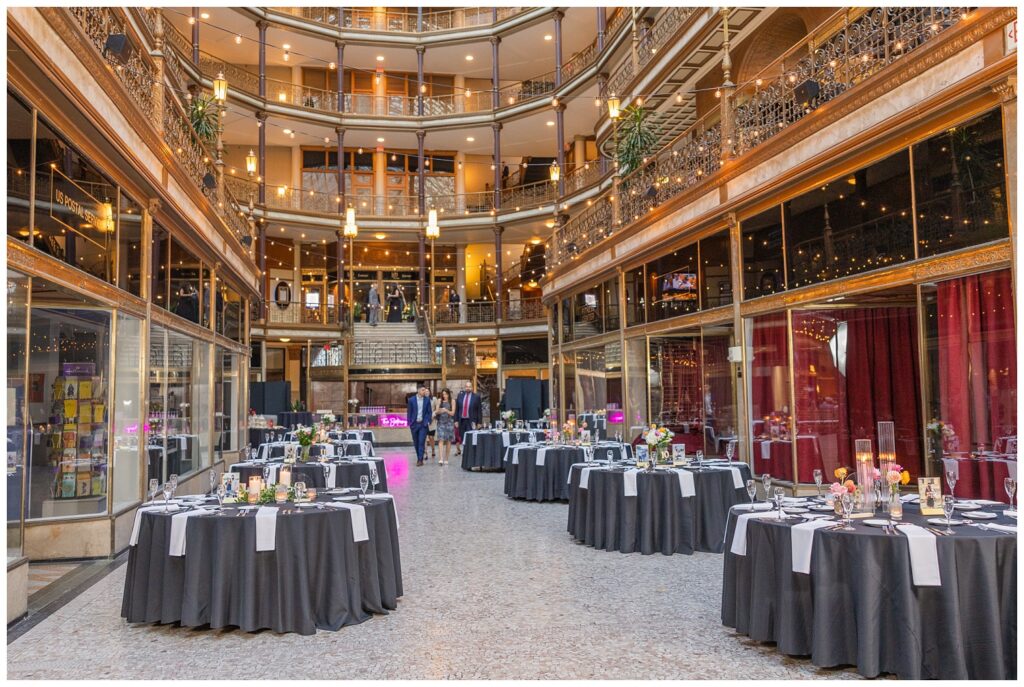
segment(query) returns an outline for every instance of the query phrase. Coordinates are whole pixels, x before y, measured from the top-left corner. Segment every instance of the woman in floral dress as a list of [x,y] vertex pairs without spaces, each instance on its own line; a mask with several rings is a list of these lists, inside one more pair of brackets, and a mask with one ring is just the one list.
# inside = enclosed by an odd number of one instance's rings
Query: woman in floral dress
[[445,388],[440,393],[440,398],[435,416],[436,420],[436,431],[435,440],[440,446],[440,465],[447,465],[452,442],[454,441],[454,404],[449,390]]

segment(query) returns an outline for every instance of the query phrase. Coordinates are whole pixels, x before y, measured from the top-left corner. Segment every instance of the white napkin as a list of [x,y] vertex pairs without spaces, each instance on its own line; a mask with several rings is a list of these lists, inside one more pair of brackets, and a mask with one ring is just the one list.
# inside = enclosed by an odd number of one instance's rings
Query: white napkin
[[362,451],[364,455],[370,456],[374,456],[374,451],[373,447],[372,442],[368,441],[362,441]]
[[[381,494],[369,495],[366,496],[367,499],[390,500],[393,502],[394,498],[392,494],[386,493],[379,493]],[[397,508],[397,504],[394,504],[394,508],[396,524],[396,529],[401,528],[398,521]]]
[[502,431],[501,434],[503,446],[508,447],[510,443],[510,433],[507,431]]
[[906,503],[919,501],[920,497],[919,494],[909,494],[900,497],[901,502]]
[[472,442],[470,443],[475,446],[477,445],[477,441],[478,433],[476,432],[472,432],[471,435]]
[[988,529],[993,529],[999,531],[1016,534],[1018,530],[1015,526],[999,524],[994,523],[992,524],[987,524],[984,526]]
[[192,517],[212,514],[216,511],[204,509],[195,509],[173,515],[171,521],[171,527],[169,541],[169,556],[184,556],[186,547],[186,532],[187,520]]
[[624,496],[628,497],[637,495],[637,475],[639,474],[639,470],[635,468],[629,469],[624,473]]
[[586,463],[575,463],[570,466],[570,470],[568,471],[567,484],[571,484],[572,469],[576,467],[586,468],[588,464]]
[[518,458],[518,454],[520,449],[519,445],[512,448],[512,461],[511,459],[512,464],[518,465],[519,461]]
[[897,529],[905,535],[908,543],[913,582],[917,586],[941,586],[941,583],[935,535],[920,526],[909,524],[897,525]]
[[536,466],[544,466],[547,448],[538,448],[536,455]]
[[709,465],[708,468],[718,470],[729,470],[732,472],[733,484],[734,488],[739,489],[745,486],[740,469],[736,467],[728,466]]
[[760,450],[762,460],[770,460],[771,456],[771,446],[769,441],[763,441],[760,445]]
[[[163,511],[165,507],[161,506],[157,506],[141,507],[137,510],[130,539],[130,545],[137,545],[140,527],[141,526],[142,514],[147,511]],[[171,504],[168,512],[176,512],[179,508],[177,505]]]
[[693,473],[686,470],[679,469],[674,470],[678,475],[680,486],[681,495],[683,498],[695,496],[695,486]]
[[589,467],[585,467],[581,472],[579,487],[581,489],[588,489],[589,478],[590,472],[597,468]]
[[1001,502],[997,501],[982,499],[973,499],[971,500],[961,500],[960,503],[970,503],[978,505],[1006,505]]
[[748,513],[738,516],[734,532],[733,541],[730,549],[733,554],[744,556],[746,555],[746,536],[747,522],[753,518],[762,519],[772,517],[777,517],[776,513],[772,511]]
[[831,520],[819,520],[815,519],[795,525],[791,529],[791,542],[792,568],[793,572],[809,574],[814,534],[814,530],[824,527],[835,526],[835,522]]
[[279,511],[278,507],[260,506],[256,513],[256,551],[273,551],[276,547],[276,521]]
[[355,542],[368,541],[368,531],[364,506],[358,504],[334,501],[324,504],[329,507],[349,510],[351,514],[351,523],[353,539]]

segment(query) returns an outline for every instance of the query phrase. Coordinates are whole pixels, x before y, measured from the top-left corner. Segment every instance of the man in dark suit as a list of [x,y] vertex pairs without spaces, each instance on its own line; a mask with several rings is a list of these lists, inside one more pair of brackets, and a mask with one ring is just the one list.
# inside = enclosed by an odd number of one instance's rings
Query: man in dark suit
[[431,422],[432,408],[429,391],[425,386],[421,386],[417,393],[407,401],[407,423],[411,432],[417,458],[416,466],[422,466],[425,452],[425,443],[428,427]]
[[[455,418],[458,428],[460,445],[466,432],[476,428],[482,421],[480,396],[473,391],[472,383],[467,381],[463,390],[458,395],[456,401]],[[460,447],[457,455],[461,455],[461,447]]]

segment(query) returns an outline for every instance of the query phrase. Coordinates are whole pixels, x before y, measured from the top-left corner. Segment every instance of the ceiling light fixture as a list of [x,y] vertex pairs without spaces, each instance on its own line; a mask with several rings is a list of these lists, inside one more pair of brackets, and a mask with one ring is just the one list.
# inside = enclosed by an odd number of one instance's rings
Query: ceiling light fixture
[[474,60],[474,56],[472,55],[466,55],[465,59],[467,60],[465,61],[472,61]]
[[554,37],[550,34],[547,34],[543,37],[545,41],[551,41],[553,38]]
[[203,12],[199,15],[203,20],[207,20],[210,18],[210,14],[207,12]]

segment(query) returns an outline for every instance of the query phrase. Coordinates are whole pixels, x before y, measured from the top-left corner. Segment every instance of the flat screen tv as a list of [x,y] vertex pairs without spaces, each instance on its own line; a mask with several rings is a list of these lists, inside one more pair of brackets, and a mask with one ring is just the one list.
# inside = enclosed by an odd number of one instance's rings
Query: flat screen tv
[[661,283],[662,300],[694,300],[698,298],[697,283],[697,274],[686,272],[675,272],[662,276]]

